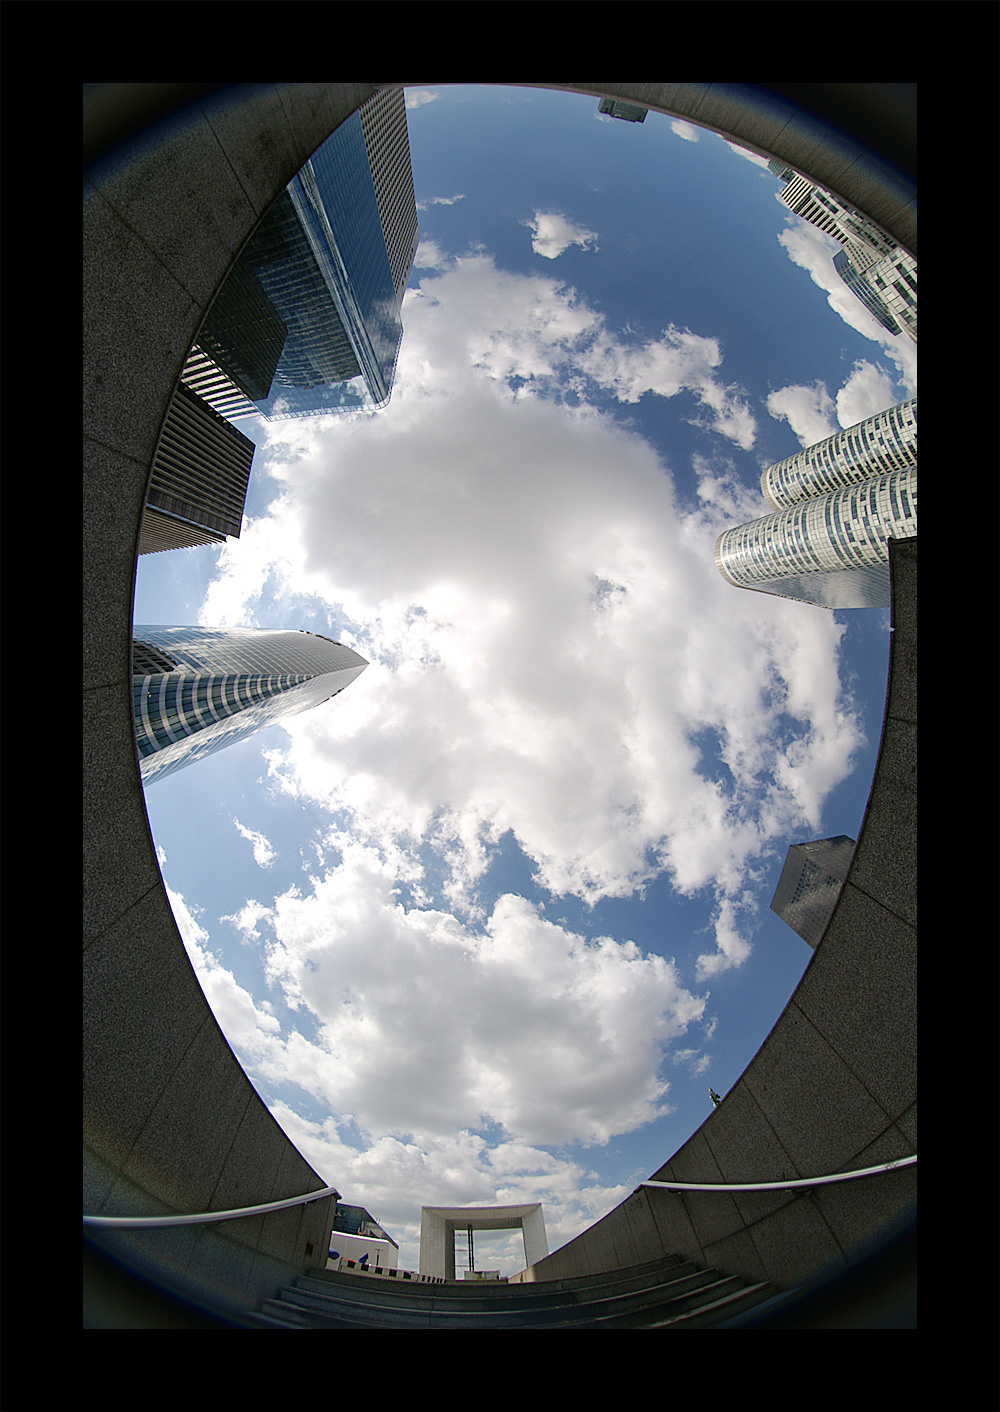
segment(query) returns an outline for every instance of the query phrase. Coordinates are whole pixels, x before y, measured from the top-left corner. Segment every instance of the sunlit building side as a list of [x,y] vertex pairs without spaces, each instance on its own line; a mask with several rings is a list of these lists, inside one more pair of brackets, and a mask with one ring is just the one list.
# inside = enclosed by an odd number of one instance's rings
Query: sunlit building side
[[715,544],[715,562],[720,573],[731,585],[831,608],[852,609],[890,606],[888,541],[917,536],[917,478],[916,403],[915,399],[876,415],[767,468],[761,478],[762,492],[775,512],[722,533]]
[[134,718],[141,777],[144,787],[263,729],[326,702],[355,680],[369,664],[352,649],[317,634],[301,631],[137,625],[133,630],[132,675]]

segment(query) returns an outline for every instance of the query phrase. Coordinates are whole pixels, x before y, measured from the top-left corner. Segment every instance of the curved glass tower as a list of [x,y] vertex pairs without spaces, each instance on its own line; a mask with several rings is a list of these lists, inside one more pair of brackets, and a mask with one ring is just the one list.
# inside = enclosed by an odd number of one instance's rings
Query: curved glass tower
[[145,786],[235,742],[330,699],[357,678],[368,664],[366,660],[349,648],[317,634],[295,631],[136,625],[133,630],[132,671],[134,716],[142,782]]
[[766,469],[760,482],[766,499],[776,512],[722,533],[715,544],[715,561],[720,573],[732,585],[832,608],[889,607],[888,539],[915,538],[917,531],[916,398],[865,420]]
[[304,164],[260,222],[211,306],[181,375],[185,383],[223,416],[236,417],[258,413],[271,420],[358,408],[384,408],[390,397],[402,336],[401,303],[419,239],[403,91],[391,88],[377,93],[342,123]]
[[766,469],[761,478],[761,488],[766,500],[776,509],[783,509],[821,493],[861,482],[878,475],[917,465],[917,402],[915,398],[892,407],[825,439]]

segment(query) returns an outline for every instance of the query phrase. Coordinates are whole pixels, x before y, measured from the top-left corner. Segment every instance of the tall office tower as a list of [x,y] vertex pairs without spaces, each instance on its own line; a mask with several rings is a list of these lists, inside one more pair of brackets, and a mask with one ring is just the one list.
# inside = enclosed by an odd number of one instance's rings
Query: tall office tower
[[798,600],[833,609],[889,607],[888,539],[914,538],[917,530],[916,399],[866,420],[766,469],[761,482],[766,500],[777,508],[772,514],[722,533],[715,544],[715,563],[723,577],[734,586]]
[[139,555],[172,549],[224,542],[227,536],[239,537],[246,494],[255,448],[254,443],[181,382],[171,402],[155,457],[140,532]]
[[357,678],[368,664],[358,653],[321,635],[307,632],[167,626],[135,626],[133,630],[132,669],[134,716],[142,782],[144,787],[210,754],[330,699]]
[[790,846],[771,904],[771,909],[814,949],[818,945],[835,906],[850,866],[856,845],[854,839],[841,835],[829,839]]
[[870,479],[876,476],[917,465],[917,399],[913,398],[883,411],[802,450],[790,457],[767,468],[761,478],[761,488],[765,498],[775,509],[783,509],[816,495]]
[[631,122],[643,122],[648,112],[647,108],[617,100],[605,98],[599,101],[599,113],[606,114],[619,119]]
[[798,175],[778,158],[768,162],[769,171],[786,183],[781,199],[793,212],[833,237],[844,247],[834,259],[834,266],[839,276],[864,304],[884,328],[893,333],[903,332],[917,343],[917,265],[915,260],[867,217],[848,206],[804,177]]
[[347,409],[384,407],[390,397],[402,334],[400,306],[419,240],[403,93],[398,89],[379,91],[337,129],[299,171],[257,227],[211,307],[182,373],[182,380],[225,417],[258,414],[273,420]]

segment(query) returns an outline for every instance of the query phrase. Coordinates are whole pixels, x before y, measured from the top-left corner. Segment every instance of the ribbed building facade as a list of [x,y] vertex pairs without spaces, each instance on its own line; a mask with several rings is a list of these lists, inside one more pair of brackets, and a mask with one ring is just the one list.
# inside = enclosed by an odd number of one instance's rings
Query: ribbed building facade
[[783,509],[827,491],[837,490],[873,477],[917,466],[917,402],[915,398],[885,410],[821,441],[766,469],[761,478],[761,488],[765,498],[775,509]]
[[722,576],[734,586],[833,608],[889,607],[888,540],[914,538],[917,533],[916,399],[874,416],[766,469],[761,479],[762,491],[775,512],[724,532],[716,541],[715,563]]
[[138,625],[133,629],[132,670],[134,716],[141,777],[145,786],[257,732],[327,701],[356,679],[368,662],[346,646],[310,632]]
[[239,537],[255,444],[182,383],[177,388],[163,426],[153,466],[140,532],[139,554],[224,542],[227,536]]
[[353,409],[384,407],[390,398],[402,333],[400,307],[419,239],[403,91],[382,90],[345,121],[309,159],[263,218],[213,303],[182,373],[182,381],[227,418],[258,414],[270,420]]
[[917,343],[917,262],[868,218],[805,178],[795,173],[778,159],[768,162],[769,170],[786,184],[781,199],[789,209],[838,241],[844,248],[833,261],[837,274],[888,332],[905,334]]

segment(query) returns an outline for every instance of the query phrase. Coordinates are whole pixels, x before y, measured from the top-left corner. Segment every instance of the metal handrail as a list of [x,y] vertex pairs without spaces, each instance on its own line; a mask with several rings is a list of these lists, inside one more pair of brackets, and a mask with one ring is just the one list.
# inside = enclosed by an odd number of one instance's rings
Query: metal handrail
[[812,1178],[772,1182],[732,1184],[703,1184],[657,1181],[653,1180],[641,1182],[635,1191],[647,1187],[686,1191],[727,1191],[731,1192],[748,1191],[775,1190],[806,1187],[844,1181],[917,1164],[917,1154],[895,1159],[883,1164],[853,1171]]
[[160,1227],[202,1223],[211,1223],[271,1212],[318,1200],[333,1195],[339,1199],[340,1193],[331,1185],[318,1191],[293,1198],[242,1208],[213,1212],[195,1214],[153,1217],[135,1217],[83,1215],[84,1225],[117,1228]]

